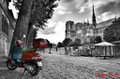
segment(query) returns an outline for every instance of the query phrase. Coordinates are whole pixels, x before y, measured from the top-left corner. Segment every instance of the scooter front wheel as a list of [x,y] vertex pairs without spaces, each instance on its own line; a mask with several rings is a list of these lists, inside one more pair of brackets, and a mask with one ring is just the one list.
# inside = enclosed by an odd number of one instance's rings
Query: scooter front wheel
[[17,67],[18,66],[11,63],[8,61],[7,60],[6,64],[8,68],[8,69],[13,70],[15,70]]

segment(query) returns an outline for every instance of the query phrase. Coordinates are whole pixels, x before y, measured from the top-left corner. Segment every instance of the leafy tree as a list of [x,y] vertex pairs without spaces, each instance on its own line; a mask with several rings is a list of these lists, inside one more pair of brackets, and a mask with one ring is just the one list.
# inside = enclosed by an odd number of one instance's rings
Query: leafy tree
[[102,40],[100,36],[96,36],[94,40],[96,42],[94,43],[98,43],[102,42]]
[[[53,14],[54,10],[54,8],[58,6],[58,4],[54,2],[57,0],[33,0],[33,3],[31,8],[30,23],[33,23],[31,24],[41,27],[42,29],[44,25],[45,27],[45,23],[47,23],[47,20],[51,18]],[[21,9],[21,5],[23,0],[14,0],[14,4],[19,11]]]
[[[34,25],[39,26],[39,27],[43,25],[47,22],[47,19],[49,19],[52,17],[53,12],[53,8],[56,7],[54,3],[56,0],[13,0],[17,9],[19,10],[18,17],[16,24],[15,31],[14,29],[13,36],[11,44],[10,51],[11,52],[14,45],[15,40],[21,40],[23,36],[23,35],[27,35],[28,32],[26,31],[29,31],[28,27],[30,22]],[[26,42],[25,40],[24,44],[25,42],[24,46],[25,45],[24,47],[26,47]],[[48,18],[48,15],[52,15],[51,16]]]
[[96,37],[93,36],[89,37],[91,45],[92,44],[96,43],[95,42],[95,38]]
[[63,40],[63,44],[65,49],[65,54],[69,54],[68,53],[67,47],[70,43],[71,42],[73,41],[69,38],[66,38]]
[[65,47],[68,46],[69,43],[73,41],[69,38],[65,38],[63,41],[63,44]]
[[[20,40],[24,37],[22,36],[27,34],[28,25],[31,12],[31,8],[33,1],[34,0],[23,0],[22,3],[21,9],[20,9],[18,18],[16,24],[16,26],[13,33],[13,36],[10,48],[9,54],[9,56],[14,46],[15,42],[15,40]],[[26,45],[26,43],[23,44]]]
[[120,17],[114,21],[109,27],[105,29],[104,34],[104,40],[109,42],[118,41],[120,40]]
[[29,30],[31,31],[27,31],[29,32],[27,36],[28,41],[27,39],[26,41],[27,47],[30,48],[32,47],[33,40],[36,38],[37,32],[38,29],[31,26],[30,28],[33,28]]
[[63,47],[63,44],[60,42],[58,42],[57,47]]
[[[55,6],[56,7],[57,7],[57,3],[54,2],[57,0],[33,0],[33,2],[31,10],[30,19],[29,24],[31,25],[28,25],[28,30],[27,34],[28,36],[27,35],[26,41],[30,40],[28,38],[30,37],[27,37],[31,35],[28,34],[31,32],[28,32],[32,29],[31,26],[34,25],[43,29],[44,29],[43,26],[47,26],[44,24],[48,22],[46,21],[51,18],[53,14]],[[14,0],[14,4],[19,11],[21,9],[21,5],[23,0]]]
[[91,36],[90,39],[90,43],[93,44],[102,42],[102,40],[100,36]]
[[77,38],[75,40],[76,43],[80,44],[81,42],[81,40]]

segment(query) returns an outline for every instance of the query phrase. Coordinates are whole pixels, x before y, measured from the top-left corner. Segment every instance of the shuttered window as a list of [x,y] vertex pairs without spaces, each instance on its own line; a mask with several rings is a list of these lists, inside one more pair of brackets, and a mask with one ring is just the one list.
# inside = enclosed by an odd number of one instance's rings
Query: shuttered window
[[9,27],[6,17],[2,15],[2,31],[6,34],[8,35],[9,33],[9,28],[8,30]]

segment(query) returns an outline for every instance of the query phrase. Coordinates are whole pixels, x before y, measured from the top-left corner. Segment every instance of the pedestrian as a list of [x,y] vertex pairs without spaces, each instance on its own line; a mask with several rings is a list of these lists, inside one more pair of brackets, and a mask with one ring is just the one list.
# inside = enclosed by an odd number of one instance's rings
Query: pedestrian
[[56,51],[58,51],[58,47],[56,45]]

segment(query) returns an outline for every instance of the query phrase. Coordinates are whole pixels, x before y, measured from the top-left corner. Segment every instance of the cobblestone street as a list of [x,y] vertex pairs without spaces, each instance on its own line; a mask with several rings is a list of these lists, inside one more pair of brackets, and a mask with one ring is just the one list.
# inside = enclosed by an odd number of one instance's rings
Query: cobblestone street
[[[21,69],[17,69],[14,71],[9,71],[6,67],[5,63],[4,62],[6,61],[2,61],[5,59],[1,59],[0,66],[0,79],[114,79],[112,78],[117,79],[119,79],[120,77],[120,61],[119,61],[120,59],[113,59],[105,60],[97,58],[91,57],[75,57],[63,55],[53,54],[42,54],[43,60],[43,69],[44,70],[40,71],[39,75],[38,75],[34,77],[30,77],[32,76],[26,73],[24,76],[20,76],[18,75],[22,74],[23,70]],[[109,74],[110,75],[105,75],[105,74]],[[99,74],[99,75],[97,74],[98,72]],[[111,71],[111,76],[110,74]],[[117,74],[119,75],[116,75]]]

